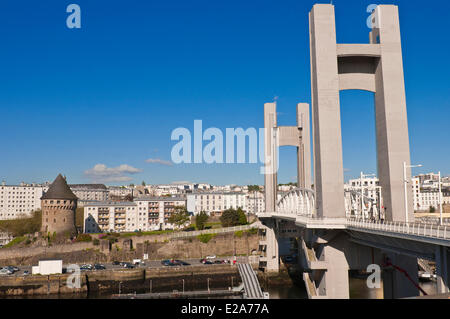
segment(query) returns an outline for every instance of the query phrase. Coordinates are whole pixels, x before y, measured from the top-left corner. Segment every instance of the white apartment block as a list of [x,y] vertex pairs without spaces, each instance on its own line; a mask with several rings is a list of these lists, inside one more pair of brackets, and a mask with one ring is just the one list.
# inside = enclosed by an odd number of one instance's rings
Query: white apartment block
[[48,186],[21,183],[20,185],[7,185],[3,181],[0,187],[0,220],[13,219],[25,216],[30,216],[32,212],[41,208],[41,198],[44,192],[48,190]]
[[168,222],[169,217],[175,212],[175,206],[186,206],[186,200],[181,198],[173,197],[143,197],[135,199],[133,202],[99,202],[86,204],[84,208],[85,233],[108,232],[112,231],[119,232],[150,231],[164,229],[173,229],[175,226]]
[[84,206],[84,232],[87,233],[112,232],[116,232],[133,231],[138,229],[137,226],[136,219],[137,205],[133,202],[92,202],[94,203],[89,203]]
[[170,229],[174,229],[174,225],[170,224],[168,220],[175,211],[175,207],[180,206],[186,207],[186,201],[184,198],[176,197],[143,197],[134,200],[137,205],[137,214],[139,229],[143,231]]
[[187,194],[187,208],[188,212],[194,213],[195,215],[203,211],[209,214],[215,214],[220,213],[230,208],[236,209],[239,208],[246,209],[246,194],[242,193],[234,192],[227,193],[223,192],[201,192],[197,193]]
[[264,193],[260,192],[248,192],[246,195],[246,206],[245,210],[249,213],[253,214],[257,213],[261,213],[265,212],[265,197]]
[[364,178],[351,179],[345,186],[345,190],[350,190],[357,191],[359,194],[361,191],[361,183],[362,185],[362,190],[364,195],[379,202],[381,195],[381,189],[379,185],[379,179],[376,177],[362,177]]
[[72,191],[78,198],[78,206],[81,207],[88,203],[92,201],[108,201],[108,190],[106,186],[102,184],[73,184],[69,186]]
[[128,195],[133,195],[133,189],[129,187],[119,186],[110,186],[106,189],[108,190],[109,199],[111,196],[120,197],[124,197]]

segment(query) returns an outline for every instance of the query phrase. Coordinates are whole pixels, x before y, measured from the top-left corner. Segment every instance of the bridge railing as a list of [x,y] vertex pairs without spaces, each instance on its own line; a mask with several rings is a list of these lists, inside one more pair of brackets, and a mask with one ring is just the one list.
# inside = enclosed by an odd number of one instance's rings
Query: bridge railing
[[277,203],[276,209],[277,213],[285,215],[302,216],[307,216],[311,217],[315,215],[315,192],[310,189],[299,188],[295,188],[283,196]]
[[418,222],[410,223],[403,222],[383,221],[380,220],[372,221],[357,219],[347,219],[347,226],[358,228],[363,228],[387,232],[394,232],[411,235],[436,238],[441,238],[445,240],[450,239],[450,225],[441,225],[430,223],[416,223]]

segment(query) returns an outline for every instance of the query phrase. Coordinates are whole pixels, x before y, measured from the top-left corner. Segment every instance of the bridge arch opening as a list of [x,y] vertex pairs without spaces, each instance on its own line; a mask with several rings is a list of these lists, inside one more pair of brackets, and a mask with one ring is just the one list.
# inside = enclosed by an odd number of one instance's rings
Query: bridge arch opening
[[[364,200],[361,204],[361,198],[353,198],[352,207],[346,207],[347,213],[353,216],[361,218],[384,218],[381,196],[381,191],[378,180],[373,178],[378,176],[377,157],[376,134],[375,105],[375,94],[371,92],[363,90],[344,90],[339,92],[340,98],[341,130],[342,134],[343,164],[343,174],[346,185],[346,205],[350,205],[350,200],[349,196],[355,196],[361,192],[376,205],[375,210],[369,208],[370,203]],[[365,212],[361,214],[360,207],[364,205]],[[363,178],[361,187],[361,172]]]

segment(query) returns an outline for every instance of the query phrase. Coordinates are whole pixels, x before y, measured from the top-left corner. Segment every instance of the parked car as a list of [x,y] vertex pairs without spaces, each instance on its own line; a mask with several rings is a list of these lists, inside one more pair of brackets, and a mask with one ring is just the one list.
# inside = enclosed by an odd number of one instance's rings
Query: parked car
[[25,270],[23,273],[24,276],[26,276],[30,274],[28,270]]
[[206,261],[206,259],[204,258],[200,260],[201,261],[199,262],[204,264]]
[[11,275],[12,273],[9,269],[5,268],[2,268],[0,271],[0,275]]
[[168,266],[168,265],[170,262],[170,260],[166,259],[167,260],[162,260],[161,263],[162,265],[167,266]]
[[132,269],[135,267],[130,263],[124,263],[123,267],[128,269]]
[[85,264],[81,266],[80,269],[81,270],[92,270],[93,268],[93,266],[89,264]]
[[206,264],[214,264],[212,261],[208,260],[207,260],[203,263]]
[[112,265],[119,265],[122,264],[118,261],[114,261],[113,260]]
[[10,271],[11,273],[12,274],[16,272],[18,270],[15,270],[19,268],[11,266],[7,266],[3,268],[6,269]]
[[214,255],[210,255],[205,257],[207,258],[205,259],[214,259],[217,257]]
[[94,269],[97,270],[104,270],[107,268],[103,265],[101,264],[94,264]]
[[216,260],[215,259],[214,264],[222,264],[227,263],[223,260]]
[[185,266],[189,265],[191,264],[181,260],[175,260],[174,262],[180,265]]

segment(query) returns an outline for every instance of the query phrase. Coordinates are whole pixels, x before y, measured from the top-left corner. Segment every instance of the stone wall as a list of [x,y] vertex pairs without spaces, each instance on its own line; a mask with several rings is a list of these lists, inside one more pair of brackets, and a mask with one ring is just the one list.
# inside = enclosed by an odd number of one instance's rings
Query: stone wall
[[123,261],[127,260],[129,261],[135,258],[143,258],[144,253],[148,254],[149,260],[156,260],[172,258],[184,259],[195,258],[202,258],[208,255],[226,256],[239,255],[250,255],[258,249],[258,237],[244,232],[241,236],[237,236],[233,233],[219,234],[215,236],[207,243],[201,243],[197,237],[170,240],[167,238],[162,241],[160,236],[147,237],[147,236],[123,238],[109,247],[109,243],[105,241],[101,240],[100,245],[95,245],[91,242],[86,242],[56,245],[48,247],[41,246],[21,248],[6,248],[0,249],[0,265],[36,265],[40,259],[62,259],[64,264],[74,263],[99,262],[106,262],[116,260]]

